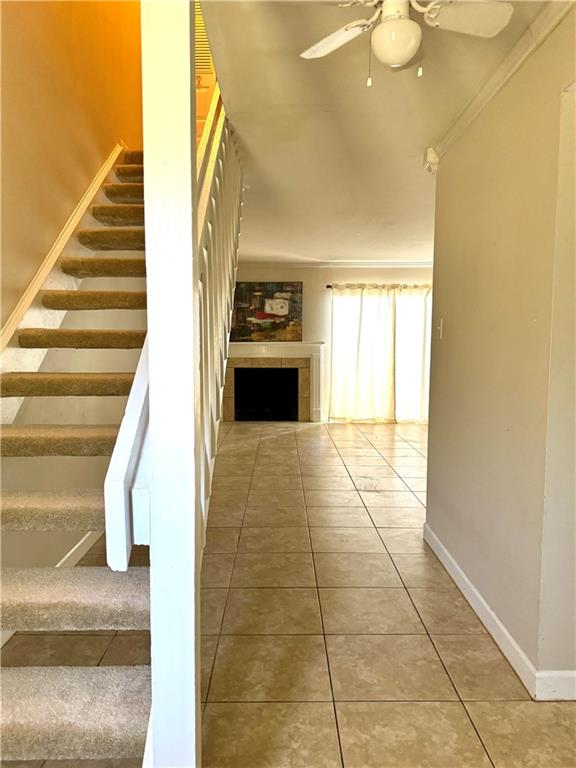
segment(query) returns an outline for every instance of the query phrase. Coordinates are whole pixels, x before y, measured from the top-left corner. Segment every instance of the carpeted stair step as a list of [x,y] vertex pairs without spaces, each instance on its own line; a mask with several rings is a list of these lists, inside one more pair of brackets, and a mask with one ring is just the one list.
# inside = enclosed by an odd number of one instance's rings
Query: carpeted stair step
[[150,708],[150,668],[141,666],[125,667],[34,667],[4,668],[1,673],[2,695],[1,727],[2,731],[2,759],[16,761],[71,760],[89,759],[100,760],[139,757],[143,755]]
[[25,348],[62,348],[85,349],[131,349],[143,347],[146,331],[97,329],[27,328],[20,331],[18,337],[19,346]]
[[0,393],[1,397],[100,396],[127,396],[130,391],[134,377],[134,373],[126,372],[109,372],[103,373],[81,372],[8,372],[0,375]]
[[116,226],[135,226],[144,224],[144,206],[141,204],[112,204],[108,205],[96,205],[92,207],[91,212],[93,217],[100,222],[107,225]]
[[113,257],[67,257],[60,261],[61,270],[66,274],[79,278],[96,277],[144,277],[146,273],[146,263],[144,258],[138,257],[117,258]]
[[143,227],[103,227],[99,228],[80,230],[77,235],[79,242],[86,247],[95,250],[144,250],[145,246],[145,231]]
[[123,182],[143,182],[143,164],[132,163],[128,164],[117,164],[114,169],[119,179]]
[[78,566],[55,568],[2,568],[1,573],[2,583],[1,606],[1,629],[13,631],[61,631],[114,630],[147,630],[149,626],[149,568],[134,567],[124,572],[115,572],[106,567],[86,567]]
[[143,150],[126,150],[124,153],[124,164],[136,164],[143,165]]
[[146,291],[86,291],[46,290],[41,293],[43,307],[60,310],[137,309],[146,309]]
[[116,203],[143,203],[144,197],[144,187],[143,183],[120,183],[116,184],[105,184],[103,188],[106,195],[110,200]]
[[118,427],[114,425],[16,425],[3,425],[0,443],[0,455],[7,457],[73,456],[111,456],[117,437]]
[[2,493],[1,500],[2,514],[1,518],[2,530],[23,531],[50,531],[54,530],[71,531],[91,531],[104,529],[104,499],[102,491],[94,490],[90,491],[79,490],[55,492],[47,491],[24,491],[6,491]]

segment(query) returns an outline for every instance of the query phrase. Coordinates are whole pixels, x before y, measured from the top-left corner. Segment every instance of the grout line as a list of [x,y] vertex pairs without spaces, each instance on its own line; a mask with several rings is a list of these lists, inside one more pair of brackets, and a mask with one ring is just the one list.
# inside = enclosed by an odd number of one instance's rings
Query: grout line
[[[344,768],[344,759],[343,750],[335,698],[333,681],[329,655],[321,600],[320,596],[314,552],[312,550],[312,561],[315,581],[316,595],[319,611],[327,669],[332,699],[333,712],[341,764]],[[308,526],[308,534],[312,547],[310,526],[307,512],[306,497],[304,496],[305,509]],[[300,471],[300,476],[302,477],[300,454],[297,448],[297,453]]]

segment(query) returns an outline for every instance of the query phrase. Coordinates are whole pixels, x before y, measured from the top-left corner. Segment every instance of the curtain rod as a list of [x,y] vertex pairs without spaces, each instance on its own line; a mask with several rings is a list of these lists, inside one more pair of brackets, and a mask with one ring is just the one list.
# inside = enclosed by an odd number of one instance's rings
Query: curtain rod
[[383,284],[327,284],[325,289],[342,288],[424,288],[431,289],[432,285],[428,283],[404,284],[397,283]]

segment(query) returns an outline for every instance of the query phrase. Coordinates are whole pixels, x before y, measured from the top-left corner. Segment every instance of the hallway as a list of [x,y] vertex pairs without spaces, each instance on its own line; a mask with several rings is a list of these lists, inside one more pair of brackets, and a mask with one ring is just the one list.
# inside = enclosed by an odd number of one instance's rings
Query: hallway
[[260,424],[234,423],[221,426],[203,569],[202,695],[204,708],[204,768],[417,768],[424,765],[430,768],[573,768],[576,764],[573,703],[535,703],[422,538],[426,480],[426,428],[420,425]]

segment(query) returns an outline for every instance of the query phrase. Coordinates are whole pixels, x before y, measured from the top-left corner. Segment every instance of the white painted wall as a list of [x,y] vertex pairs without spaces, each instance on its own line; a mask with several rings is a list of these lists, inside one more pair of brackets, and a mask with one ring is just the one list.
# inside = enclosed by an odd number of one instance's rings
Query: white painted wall
[[[571,434],[562,427],[575,417],[565,354],[574,340],[567,306],[574,301],[573,258],[568,236],[557,233],[558,213],[568,217],[569,202],[558,207],[559,158],[562,92],[574,81],[576,16],[574,9],[494,98],[442,158],[438,174],[434,280],[434,325],[443,317],[443,339],[433,339],[432,355],[427,524],[442,552],[458,568],[499,635],[505,651],[533,693],[544,691],[543,674],[559,692],[570,693],[573,678],[555,674],[574,667],[573,532],[574,505],[564,491],[574,485],[574,452],[567,449]],[[569,162],[570,152],[564,153],[562,162]]]
[[334,267],[309,267],[298,265],[263,263],[244,263],[240,260],[237,281],[303,281],[303,341],[314,342],[324,342],[322,408],[323,414],[327,414],[329,398],[331,358],[330,351],[331,319],[331,291],[325,288],[327,284],[372,282],[381,283],[430,283],[432,278],[432,269],[404,267],[400,268]]

